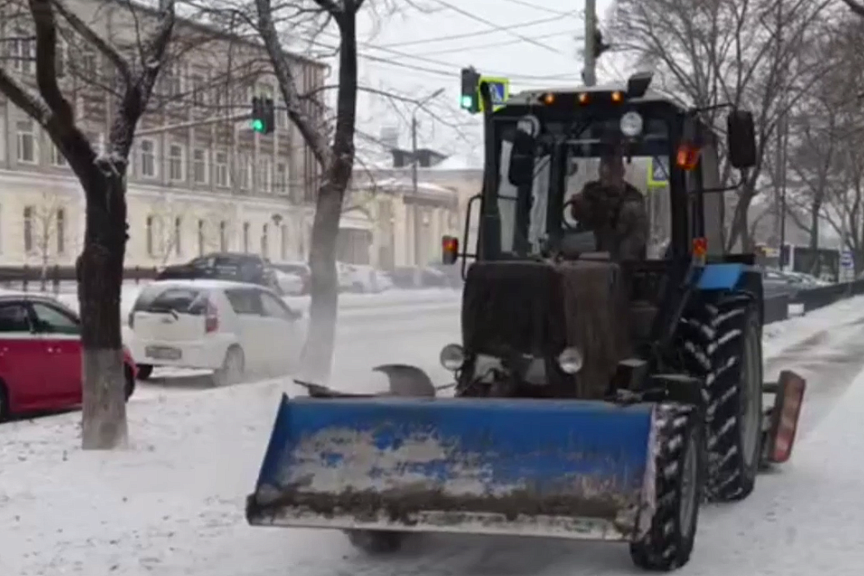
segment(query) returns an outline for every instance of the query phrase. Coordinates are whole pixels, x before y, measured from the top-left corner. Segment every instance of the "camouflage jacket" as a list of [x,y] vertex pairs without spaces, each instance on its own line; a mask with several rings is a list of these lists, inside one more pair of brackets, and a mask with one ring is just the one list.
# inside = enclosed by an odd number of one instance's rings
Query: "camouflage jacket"
[[626,182],[623,195],[612,192],[595,180],[586,184],[583,189],[572,197],[572,215],[584,229],[594,231],[598,251],[609,252],[612,258],[620,260],[645,259],[649,230],[648,216],[643,195],[634,187]]

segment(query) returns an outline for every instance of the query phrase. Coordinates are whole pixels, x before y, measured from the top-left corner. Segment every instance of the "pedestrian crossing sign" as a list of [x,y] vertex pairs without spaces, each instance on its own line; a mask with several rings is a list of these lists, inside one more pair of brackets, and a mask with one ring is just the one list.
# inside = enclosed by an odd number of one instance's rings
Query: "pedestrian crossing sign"
[[654,156],[649,162],[647,178],[649,187],[663,187],[668,186],[669,174],[669,161],[668,157],[662,157]]
[[484,112],[483,101],[480,95],[479,89],[479,85],[485,82],[489,85],[491,99],[493,106],[493,110],[500,108],[509,98],[510,92],[509,79],[497,77],[493,77],[481,76],[478,86],[478,95],[479,111]]

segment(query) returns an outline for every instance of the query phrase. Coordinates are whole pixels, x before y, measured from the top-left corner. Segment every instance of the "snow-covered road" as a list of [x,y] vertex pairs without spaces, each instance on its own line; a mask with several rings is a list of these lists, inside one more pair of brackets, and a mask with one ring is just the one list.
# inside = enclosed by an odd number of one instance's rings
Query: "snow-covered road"
[[[153,386],[129,407],[133,450],[108,454],[81,453],[78,449],[78,413],[0,425],[0,575],[111,574],[124,575],[291,576],[558,576],[635,573],[624,546],[506,538],[434,536],[416,538],[401,554],[385,559],[370,559],[355,551],[338,532],[247,527],[243,515],[244,496],[252,489],[281,390],[295,388],[280,382],[264,382],[208,392],[172,393],[177,383]],[[803,428],[792,461],[776,473],[760,476],[755,494],[743,503],[704,508],[693,560],[680,573],[700,575],[805,576],[859,574],[864,538],[856,512],[864,507],[864,460],[857,457],[864,447],[864,365],[864,298],[857,298],[766,329],[765,350],[769,375],[787,367],[800,371],[809,381]],[[442,303],[424,310],[342,317],[334,381],[356,390],[382,384],[370,377],[369,367],[388,361],[406,361],[426,367],[440,383],[448,376],[436,366],[439,347],[458,338],[458,304]]]

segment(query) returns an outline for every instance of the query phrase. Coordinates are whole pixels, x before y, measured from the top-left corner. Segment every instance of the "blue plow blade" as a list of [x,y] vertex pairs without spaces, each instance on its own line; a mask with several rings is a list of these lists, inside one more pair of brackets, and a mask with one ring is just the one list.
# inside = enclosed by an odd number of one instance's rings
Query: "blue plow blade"
[[654,449],[657,414],[653,404],[640,404],[624,407],[600,402],[512,399],[446,399],[391,397],[329,399],[289,398],[282,400],[255,491],[247,500],[247,519],[251,525],[464,533],[505,534],[624,541],[642,537],[654,513]]

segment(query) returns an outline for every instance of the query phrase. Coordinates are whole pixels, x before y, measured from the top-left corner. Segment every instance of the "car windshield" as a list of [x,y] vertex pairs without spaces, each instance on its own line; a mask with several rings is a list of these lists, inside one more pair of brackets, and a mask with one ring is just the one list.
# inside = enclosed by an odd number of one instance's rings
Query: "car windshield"
[[[590,182],[598,182],[601,156],[610,154],[610,139],[620,138],[620,116],[577,121],[571,123],[545,124],[544,135],[538,139],[534,161],[534,176],[529,199],[524,203],[528,208],[524,218],[519,217],[519,188],[508,179],[516,125],[503,126],[499,184],[497,205],[500,217],[501,255],[522,256],[542,253],[555,229],[550,220],[550,198],[560,198],[555,209],[561,214],[560,237],[574,239],[578,234],[586,244],[583,251],[594,251],[595,236],[582,230],[563,204]],[[669,169],[669,131],[667,122],[662,119],[644,119],[641,136],[632,140],[624,139],[622,159],[625,171],[624,180],[644,197],[649,224],[647,255],[650,259],[661,257],[668,243],[670,232],[668,181]],[[553,159],[559,149],[563,149],[565,174],[563,196],[554,194]]]

